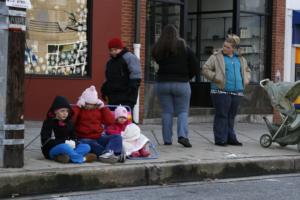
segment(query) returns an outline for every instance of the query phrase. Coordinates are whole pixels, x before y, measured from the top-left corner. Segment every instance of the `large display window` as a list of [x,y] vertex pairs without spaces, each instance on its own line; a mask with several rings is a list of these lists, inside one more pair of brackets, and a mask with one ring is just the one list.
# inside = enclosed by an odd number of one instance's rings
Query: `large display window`
[[[188,0],[188,19],[187,40],[189,45],[191,46],[198,56],[201,66],[203,65],[211,54],[218,49],[222,48],[224,41],[228,34],[235,33],[239,35],[241,39],[241,42],[239,51],[247,60],[252,72],[251,82],[255,84],[259,83],[260,80],[266,77],[266,68],[267,64],[266,51],[266,43],[265,36],[267,32],[267,19],[270,15],[267,11],[266,0],[255,0],[251,1],[241,0],[236,1],[208,0],[194,1],[196,0]],[[193,80],[196,82],[209,82],[203,77],[201,75],[199,79]],[[196,6],[197,11],[194,10]]]
[[[180,28],[184,28],[184,33],[180,35],[185,38],[188,44],[194,51],[200,61],[201,67],[212,53],[223,46],[223,43],[228,34],[233,33],[240,35],[241,39],[240,52],[247,59],[248,64],[252,71],[252,76],[251,83],[256,84],[262,79],[270,76],[270,63],[268,63],[267,55],[269,55],[270,48],[265,48],[270,44],[267,44],[266,35],[269,31],[270,17],[271,19],[269,0],[255,0],[251,1],[245,0],[190,0],[182,1],[185,5],[179,5],[168,3],[162,3],[163,1],[152,0],[148,2],[147,29],[147,39],[146,70],[145,81],[153,81],[156,77],[157,65],[151,59],[151,46],[159,36],[161,30],[166,22],[175,24],[177,26],[180,21],[184,18],[184,26],[182,22]],[[209,82],[201,75],[192,80],[192,82],[201,83]],[[179,8],[184,6],[184,10]]]
[[148,1],[147,8],[147,28],[146,35],[147,33],[146,42],[146,61],[145,76],[145,80],[150,82],[156,80],[156,74],[158,70],[158,65],[151,57],[151,50],[154,44],[160,36],[163,27],[168,24],[173,24],[182,32],[181,20],[183,12],[182,13],[183,0],[166,0],[168,1],[162,0],[158,1],[154,0],[155,1]]
[[27,75],[48,76],[79,77],[85,77],[90,76],[89,59],[89,45],[88,41],[89,37],[89,19],[90,1],[84,0],[53,0],[49,1],[43,0],[31,0],[32,8],[27,13],[27,26],[25,56],[25,72]]

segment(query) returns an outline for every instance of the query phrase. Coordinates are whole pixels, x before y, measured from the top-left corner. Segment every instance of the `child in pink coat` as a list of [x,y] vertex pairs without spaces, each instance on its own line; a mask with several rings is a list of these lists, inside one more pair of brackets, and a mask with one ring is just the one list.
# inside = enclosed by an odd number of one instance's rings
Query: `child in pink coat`
[[138,126],[128,120],[128,113],[127,109],[123,106],[119,105],[114,111],[115,115],[115,123],[112,125],[108,126],[106,130],[106,134],[111,135],[121,135],[122,137],[124,150],[127,156],[136,157],[148,157],[150,154],[150,152],[146,150],[146,145],[149,141],[149,139],[144,136],[144,135],[140,133],[140,130]]

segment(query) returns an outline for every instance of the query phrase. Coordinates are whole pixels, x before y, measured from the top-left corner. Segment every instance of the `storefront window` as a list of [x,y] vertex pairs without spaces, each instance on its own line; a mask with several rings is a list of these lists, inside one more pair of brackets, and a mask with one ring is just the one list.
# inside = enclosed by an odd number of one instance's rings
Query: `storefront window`
[[241,14],[240,23],[241,52],[248,62],[248,64],[251,69],[251,82],[257,83],[264,78],[265,64],[265,26],[265,16],[254,15],[246,14]]
[[32,5],[32,9],[28,10],[27,15],[27,27],[25,57],[25,73],[33,75],[64,76],[72,76],[81,77],[88,76],[90,72],[88,65],[88,10],[89,6],[87,0],[53,0],[49,1],[43,0],[31,0]]
[[241,11],[245,11],[256,12],[265,13],[265,9],[266,7],[265,5],[266,1],[264,0],[240,0],[240,7]]
[[[199,61],[200,59],[200,66],[203,66],[209,57],[213,52],[218,50],[218,49],[222,48],[223,44],[225,38],[232,29],[232,13],[213,13],[211,14],[204,14],[200,15],[200,22],[201,28],[199,33],[196,32],[197,28],[197,23],[196,16],[191,15],[190,17],[187,41],[189,45],[195,51],[198,56]],[[191,80],[193,81],[208,82],[202,75],[199,80]]]
[[198,2],[201,2],[201,11],[209,12],[212,11],[228,10],[232,10],[233,8],[233,0],[225,0],[227,1],[221,0],[202,0]]
[[[265,1],[246,1],[241,0],[241,11],[238,20],[233,20],[233,16],[237,11],[232,9],[233,5],[233,1],[204,0],[200,1],[190,0],[187,2],[194,7],[188,7],[187,34],[187,41],[189,45],[196,53],[200,61],[201,67],[206,62],[208,58],[213,52],[222,47],[224,41],[228,34],[233,32],[233,24],[237,21],[241,39],[240,51],[247,60],[248,64],[252,71],[252,76],[251,83],[257,83],[266,76],[266,50],[265,46],[266,42],[265,38],[266,32],[266,17],[268,17],[266,10]],[[193,81],[200,82],[207,82],[208,80],[201,76]],[[197,7],[199,11],[195,11],[195,7]],[[250,12],[252,8],[253,12]]]
[[164,26],[168,24],[172,24],[175,25],[179,30],[180,28],[180,14],[181,10],[180,8],[180,4],[176,3],[172,4],[173,3],[166,3],[153,1],[149,1],[147,11],[148,9],[147,20],[147,33],[146,46],[147,44],[146,53],[146,62],[145,79],[148,81],[154,81],[156,78],[156,74],[158,70],[158,65],[151,57],[151,50],[154,44],[158,39]]
[[[267,55],[269,55],[269,49],[265,47],[268,45],[265,38],[267,33],[267,21],[270,21],[269,6],[265,6],[271,2],[264,0],[240,0],[240,9],[233,9],[233,5],[235,1],[231,0],[227,1],[221,0],[190,0],[184,1],[187,8],[187,15],[182,15],[179,5],[164,3],[160,3],[154,1],[148,1],[147,36],[147,45],[146,64],[146,81],[150,81],[155,80],[155,76],[158,66],[152,61],[150,52],[152,45],[159,36],[161,28],[164,26],[164,22],[177,23],[181,21],[180,17],[187,16],[184,20],[186,25],[186,40],[188,44],[194,51],[200,61],[200,66],[202,66],[213,52],[222,47],[224,41],[228,34],[234,32],[240,32],[241,42],[241,52],[247,60],[252,72],[252,77],[251,82],[257,84],[260,80],[269,76],[267,73],[270,67],[270,63],[267,63]],[[191,80],[193,82],[209,82],[201,75]]]

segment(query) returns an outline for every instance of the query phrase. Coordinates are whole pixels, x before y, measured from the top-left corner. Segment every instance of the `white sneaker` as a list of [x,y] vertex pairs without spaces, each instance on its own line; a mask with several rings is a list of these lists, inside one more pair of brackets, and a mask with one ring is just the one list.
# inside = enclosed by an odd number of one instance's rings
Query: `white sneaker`
[[99,156],[99,160],[102,162],[107,163],[114,163],[118,162],[118,157],[114,155],[114,152],[110,150],[110,151],[107,152]]

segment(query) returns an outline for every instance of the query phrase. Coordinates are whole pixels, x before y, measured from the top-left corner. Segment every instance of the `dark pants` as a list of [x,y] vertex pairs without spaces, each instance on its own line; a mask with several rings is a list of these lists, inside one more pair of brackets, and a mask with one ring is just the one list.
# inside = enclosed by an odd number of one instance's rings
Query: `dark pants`
[[225,94],[211,94],[212,101],[215,109],[214,125],[213,129],[215,142],[222,143],[232,142],[236,142],[237,140],[236,135],[234,131],[234,123],[235,117],[237,113],[239,104],[240,104],[241,96]]
[[121,154],[122,150],[122,139],[121,135],[107,135],[103,134],[99,139],[90,139],[86,138],[84,139],[80,139],[81,144],[82,143],[89,144],[91,147],[91,152],[96,154],[98,156],[111,150],[113,151],[115,155],[117,155]]

